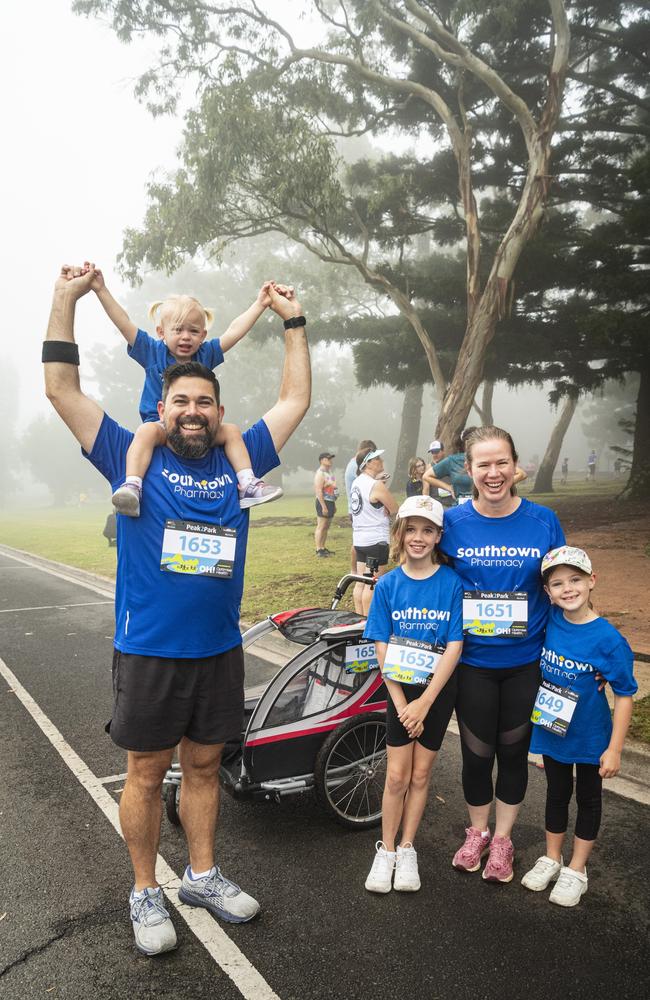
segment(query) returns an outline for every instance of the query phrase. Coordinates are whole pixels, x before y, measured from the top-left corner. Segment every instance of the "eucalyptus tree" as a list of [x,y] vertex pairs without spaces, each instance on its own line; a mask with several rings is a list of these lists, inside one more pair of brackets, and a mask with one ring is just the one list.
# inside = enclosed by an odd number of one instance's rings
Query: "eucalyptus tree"
[[[138,90],[158,111],[173,107],[178,80],[193,75],[201,89],[197,105],[188,113],[182,167],[170,182],[152,185],[144,229],[127,234],[124,259],[126,272],[136,272],[143,260],[174,268],[185,255],[272,230],[286,234],[322,258],[355,267],[368,282],[388,296],[417,333],[442,401],[437,433],[447,438],[462,428],[483,375],[485,352],[511,302],[513,274],[521,253],[539,225],[549,193],[551,148],[558,122],[569,58],[569,26],[563,0],[549,0],[548,7],[520,0],[505,4],[431,2],[427,0],[350,0],[301,4],[314,20],[312,39],[299,39],[295,31],[297,6],[250,0],[240,2],[77,0],[76,10],[111,15],[116,32],[126,41],[137,31],[152,31],[164,38],[160,63],[143,74]],[[462,227],[465,255],[464,330],[453,368],[447,377],[439,358],[436,330],[425,330],[409,282],[391,279],[385,251],[401,251],[420,232],[434,231],[440,194],[432,190],[424,205],[408,190],[409,174],[403,167],[376,192],[342,172],[333,135],[393,136],[395,121],[404,110],[414,112],[413,137],[426,153],[443,143],[454,169],[450,204]],[[493,124],[502,111],[517,130],[520,154],[510,217],[486,258],[474,177],[477,166],[488,166],[501,139]],[[536,61],[529,80],[511,78],[484,26],[496,23],[501,29],[512,21],[524,21],[539,53],[544,53],[544,72]]]

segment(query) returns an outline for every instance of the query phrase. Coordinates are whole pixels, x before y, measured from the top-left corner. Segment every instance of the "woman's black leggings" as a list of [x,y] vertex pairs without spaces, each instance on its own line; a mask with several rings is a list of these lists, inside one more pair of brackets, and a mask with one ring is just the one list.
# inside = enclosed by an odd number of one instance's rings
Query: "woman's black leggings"
[[456,710],[460,731],[463,762],[462,778],[465,801],[472,806],[482,806],[491,802],[494,795],[492,776],[495,756],[498,762],[496,798],[507,804],[517,805],[524,799],[528,778],[528,755],[531,727],[530,718],[540,680],[539,661],[514,667],[493,669],[476,667],[461,663],[457,669],[458,691]]
[[[596,840],[600,824],[602,808],[602,779],[599,774],[599,766],[595,764],[576,763],[575,767],[576,775],[576,792],[577,814],[574,834],[579,838],[588,841]],[[545,819],[545,827],[548,832],[557,834],[566,832],[568,824],[568,809],[574,788],[573,764],[560,762],[544,754],[543,756],[547,785],[547,793]]]

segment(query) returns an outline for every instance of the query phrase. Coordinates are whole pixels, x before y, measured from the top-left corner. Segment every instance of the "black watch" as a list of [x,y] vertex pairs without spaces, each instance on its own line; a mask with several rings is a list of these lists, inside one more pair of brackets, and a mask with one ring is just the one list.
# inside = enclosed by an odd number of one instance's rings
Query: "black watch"
[[306,319],[304,315],[293,317],[284,320],[284,329],[286,330],[301,327],[306,325]]

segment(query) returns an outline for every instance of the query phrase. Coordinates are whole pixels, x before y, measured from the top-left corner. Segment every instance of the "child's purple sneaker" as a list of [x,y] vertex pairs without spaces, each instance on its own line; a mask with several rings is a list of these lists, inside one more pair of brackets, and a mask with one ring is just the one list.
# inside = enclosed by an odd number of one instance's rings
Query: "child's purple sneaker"
[[112,502],[116,512],[129,517],[140,517],[140,505],[141,491],[138,486],[132,483],[125,483],[115,491],[112,497]]
[[240,508],[245,509],[268,502],[275,500],[283,495],[283,490],[279,487],[274,486],[267,484],[261,479],[251,479],[245,488],[239,487],[240,495]]
[[489,857],[482,874],[484,880],[506,883],[511,881],[513,877],[513,871],[514,849],[510,838],[495,835],[490,846]]
[[471,872],[477,871],[480,867],[481,859],[485,853],[489,850],[490,840],[490,836],[489,832],[484,834],[479,830],[471,826],[466,829],[466,838],[464,843],[455,854],[451,864],[460,871]]

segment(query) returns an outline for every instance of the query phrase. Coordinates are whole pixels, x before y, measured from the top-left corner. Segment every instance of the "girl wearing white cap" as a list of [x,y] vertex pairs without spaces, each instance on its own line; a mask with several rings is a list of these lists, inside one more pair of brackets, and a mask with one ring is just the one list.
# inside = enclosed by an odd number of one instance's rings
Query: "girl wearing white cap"
[[439,562],[437,546],[442,533],[443,509],[439,502],[423,495],[408,498],[400,507],[391,534],[391,557],[401,565],[378,580],[364,635],[374,641],[387,690],[387,773],[382,805],[382,839],[376,846],[376,855],[365,885],[368,891],[386,893],[392,889],[414,892],[420,888],[417,857],[413,844],[426,802],[430,772],[448,725],[456,697],[455,670],[462,648],[462,584],[456,573]]
[[[633,657],[628,643],[613,625],[593,611],[590,598],[595,582],[590,559],[582,549],[564,545],[548,552],[541,562],[543,584],[552,604],[541,657],[542,680],[534,707],[531,751],[543,754],[547,786],[546,813],[546,852],[522,879],[523,886],[538,892],[555,883],[549,901],[567,907],[577,905],[588,886],[586,864],[595,842],[601,818],[602,779],[615,776],[620,768],[621,752],[632,713],[632,696],[638,688],[632,673]],[[568,821],[568,807],[573,791],[575,764],[577,814],[571,859],[566,867],[561,856]],[[599,689],[597,673],[610,683],[615,696],[613,726],[605,693]]]

